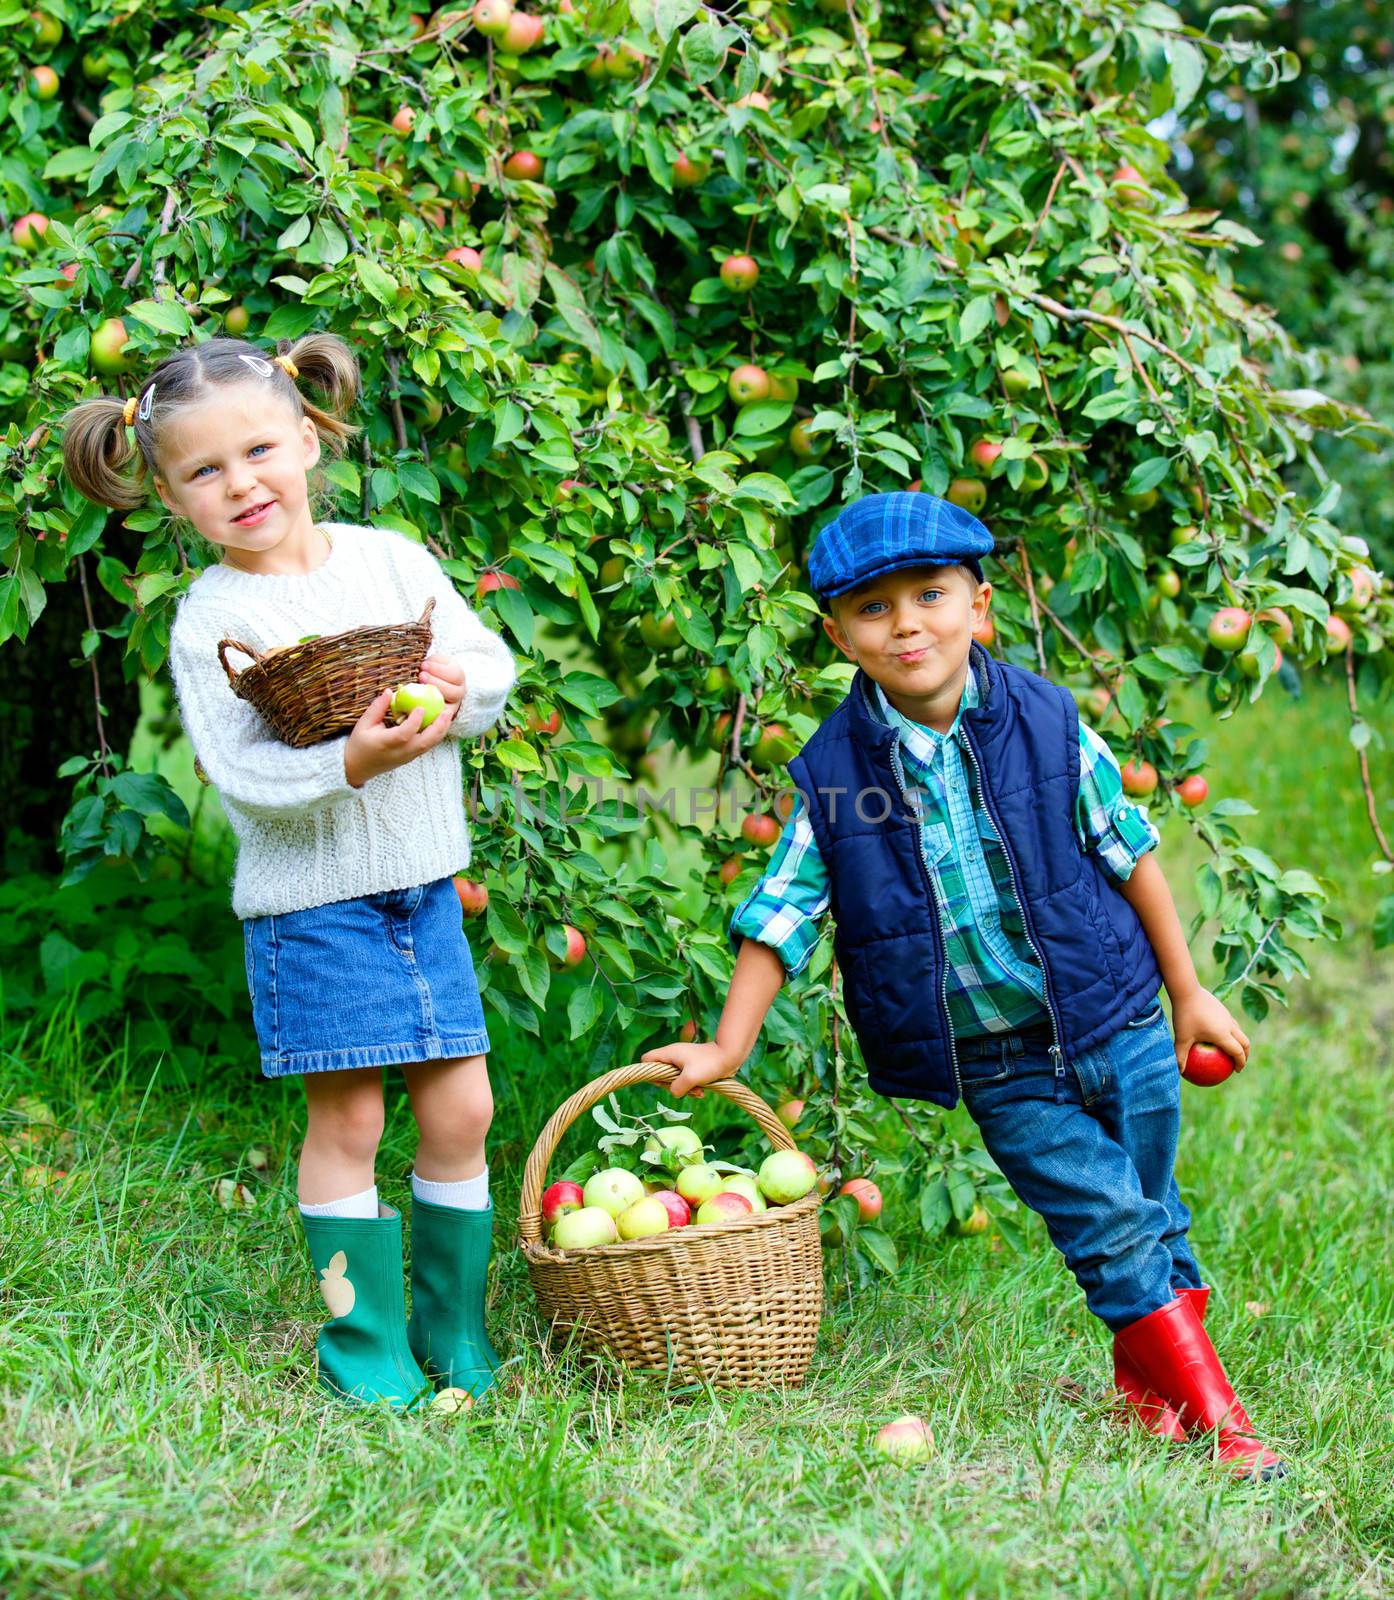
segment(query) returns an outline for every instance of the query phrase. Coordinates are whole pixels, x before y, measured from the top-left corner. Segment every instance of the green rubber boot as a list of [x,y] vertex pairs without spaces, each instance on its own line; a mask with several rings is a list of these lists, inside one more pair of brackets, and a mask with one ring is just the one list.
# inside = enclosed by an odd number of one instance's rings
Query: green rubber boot
[[397,1409],[412,1409],[418,1402],[430,1403],[430,1385],[413,1358],[406,1336],[403,1279],[402,1217],[399,1211],[381,1204],[378,1218],[301,1216],[320,1291],[332,1318],[319,1331],[316,1343],[320,1383],[346,1400],[364,1403],[386,1402]]
[[439,1387],[452,1386],[466,1389],[476,1400],[490,1388],[501,1361],[484,1328],[484,1310],[488,1263],[492,1244],[493,1204],[470,1210],[442,1206],[414,1197],[412,1208],[412,1310],[407,1332],[412,1352]]

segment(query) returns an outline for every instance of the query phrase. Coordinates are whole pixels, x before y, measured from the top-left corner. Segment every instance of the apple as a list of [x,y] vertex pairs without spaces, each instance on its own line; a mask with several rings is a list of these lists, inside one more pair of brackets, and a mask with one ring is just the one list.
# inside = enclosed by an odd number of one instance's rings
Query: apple
[[794,1098],[783,1103],[776,1109],[776,1114],[781,1122],[791,1129],[796,1126],[803,1113],[805,1106],[805,1100]]
[[508,573],[500,570],[491,568],[482,573],[476,585],[476,593],[480,596],[505,588],[515,590],[521,588],[518,580]]
[[586,1207],[600,1207],[615,1217],[644,1196],[643,1183],[635,1174],[623,1168],[613,1167],[596,1172],[585,1184],[583,1192]]
[[659,1129],[646,1140],[641,1152],[645,1159],[659,1159],[665,1150],[676,1151],[680,1156],[687,1155],[701,1156],[704,1146],[700,1136],[689,1126],[684,1123]]
[[445,701],[441,690],[433,684],[410,682],[398,685],[390,705],[391,714],[400,721],[406,719],[418,707],[422,709],[421,729],[429,727],[444,709]]
[[[566,952],[560,959],[560,966],[566,968],[574,968],[584,959],[587,948],[586,940],[581,932],[570,923],[563,923],[562,928],[566,936]],[[559,963],[548,955],[554,966]]]
[[526,720],[527,727],[531,732],[548,736],[552,736],[559,732],[562,725],[561,712],[554,710],[548,717],[542,717],[536,710],[529,710]]
[[714,1167],[704,1163],[695,1163],[683,1167],[679,1173],[675,1187],[680,1197],[695,1207],[700,1206],[722,1190],[725,1184],[725,1175]]
[[654,650],[664,650],[676,648],[683,642],[673,615],[669,614],[659,618],[646,615],[640,619],[638,631],[643,642]]
[[615,49],[606,53],[603,61],[605,75],[618,80],[631,80],[642,70],[645,60],[644,55],[633,45],[626,40],[621,40]]
[[30,13],[30,28],[36,42],[42,47],[51,47],[61,42],[63,34],[62,23],[55,17],[37,10]]
[[1351,644],[1353,637],[1352,631],[1348,623],[1341,617],[1332,614],[1327,620],[1325,627],[1330,647],[1337,650],[1344,650]]
[[1156,768],[1152,763],[1145,761],[1137,762],[1129,761],[1122,766],[1121,771],[1122,784],[1125,794],[1139,798],[1151,795],[1158,788],[1159,776]]
[[1227,653],[1232,653],[1241,649],[1248,638],[1252,621],[1249,613],[1241,608],[1230,606],[1217,610],[1207,626],[1207,638],[1214,647]]
[[474,917],[483,913],[487,908],[489,900],[488,889],[482,884],[463,876],[456,876],[453,881],[464,916]]
[[1197,1043],[1191,1046],[1181,1074],[1185,1080],[1197,1086],[1215,1086],[1230,1077],[1235,1070],[1235,1062],[1227,1053],[1210,1044]]
[[580,1209],[562,1214],[554,1227],[552,1242],[556,1249],[580,1249],[615,1243],[618,1235],[614,1216],[607,1208],[587,1204]]
[[1022,493],[1035,493],[1045,487],[1049,480],[1049,468],[1043,457],[1037,453],[1033,453],[1024,463],[1020,489]]
[[753,1214],[754,1208],[750,1200],[745,1195],[727,1189],[723,1189],[699,1206],[695,1216],[696,1224],[702,1225],[740,1220]]
[[759,1190],[773,1205],[791,1204],[807,1195],[817,1183],[817,1167],[807,1155],[798,1150],[777,1150],[767,1156],[762,1163],[757,1178]]
[[124,322],[118,318],[110,318],[103,321],[91,337],[91,359],[93,368],[102,375],[109,376],[127,372],[130,363],[124,353],[128,340],[128,335]]
[[474,1399],[467,1389],[456,1386],[447,1386],[436,1392],[431,1401],[431,1411],[446,1415],[454,1415],[471,1409],[474,1404]]
[[943,28],[937,25],[927,25],[915,29],[911,36],[911,50],[917,60],[931,59],[939,53],[944,42],[945,36]]
[[733,102],[733,107],[767,112],[771,111],[771,101],[762,91],[752,91]]
[[862,1221],[866,1222],[874,1220],[882,1211],[883,1199],[877,1184],[864,1177],[856,1177],[844,1183],[839,1191],[841,1195],[851,1194],[857,1200]]
[[760,1191],[756,1179],[752,1176],[741,1174],[728,1175],[723,1191],[743,1196],[749,1201],[752,1211],[757,1214],[765,1212],[769,1208],[766,1199]]
[[728,394],[739,406],[769,398],[771,388],[769,374],[757,365],[743,364],[732,371],[728,380]]
[[[567,478],[559,481],[556,489],[554,498],[556,503],[566,503],[574,498],[579,490],[584,486],[583,481],[572,478]],[[623,557],[611,558],[621,562],[621,568],[623,565]]]
[[671,1189],[660,1189],[651,1192],[651,1197],[663,1204],[668,1214],[668,1225],[670,1230],[689,1225],[692,1215],[690,1206],[678,1193]]
[[1176,598],[1180,593],[1182,587],[1180,576],[1174,569],[1164,568],[1158,574],[1154,583],[1154,587],[1158,595],[1168,598]]
[[448,262],[457,262],[473,270],[477,271],[482,268],[482,258],[480,254],[475,248],[468,246],[457,246],[446,252],[444,260]]
[[759,266],[751,256],[743,254],[732,254],[724,260],[719,270],[720,279],[724,286],[734,292],[750,292],[759,278]]
[[831,437],[827,432],[816,434],[810,433],[810,421],[802,420],[792,426],[787,437],[787,443],[792,453],[798,458],[804,460],[818,460],[827,454],[832,442]]
[[223,315],[224,330],[229,336],[242,337],[247,332],[250,325],[250,314],[244,305],[236,304],[226,309]]
[[701,158],[694,159],[684,152],[678,155],[673,164],[673,181],[676,188],[690,188],[700,185],[710,173],[710,164]]
[[416,118],[415,108],[404,104],[398,108],[391,119],[391,127],[404,136],[409,135],[413,129]]
[[29,80],[30,91],[36,100],[45,101],[53,99],[59,93],[60,81],[58,75],[52,67],[46,64],[41,64],[30,69]]
[[797,744],[794,738],[783,725],[772,722],[763,727],[751,753],[751,764],[762,770],[787,763],[797,751]]
[[499,39],[507,30],[514,11],[510,0],[477,0],[470,13],[471,21],[478,32],[487,37]]
[[244,1161],[253,1170],[259,1173],[264,1173],[269,1169],[270,1161],[270,1154],[262,1147],[253,1146],[248,1148],[244,1155]]
[[1129,163],[1124,162],[1119,164],[1112,175],[1110,182],[1121,200],[1128,204],[1142,205],[1152,198],[1152,192],[1140,171]]
[[[1260,676],[1260,658],[1255,648],[1247,648],[1236,657],[1236,663],[1242,675],[1255,681]],[[1283,660],[1282,652],[1275,646],[1274,672],[1281,668]]]
[[543,173],[543,162],[535,152],[528,150],[514,151],[504,162],[502,170],[505,177],[515,180],[539,181]]
[[984,509],[988,499],[986,486],[980,480],[969,478],[955,478],[949,485],[944,498],[977,516]]
[[508,54],[519,55],[530,51],[541,41],[545,31],[545,20],[540,16],[515,10],[509,18],[507,26],[499,37],[501,50]]
[[37,251],[50,225],[50,219],[42,213],[30,212],[19,217],[12,226],[12,239],[16,246],[22,250],[29,252]]
[[560,1180],[552,1184],[544,1191],[541,1202],[541,1219],[545,1229],[550,1232],[563,1215],[581,1210],[585,1203],[583,1187],[572,1180]]
[[929,1460],[934,1451],[934,1438],[928,1424],[918,1417],[906,1414],[881,1428],[875,1438],[876,1448],[884,1455],[901,1464],[915,1464]]
[[680,1041],[689,1043],[695,1041],[697,1034],[697,1023],[690,1017],[683,1025],[680,1031]]
[[751,814],[746,816],[741,826],[741,834],[750,844],[767,847],[773,845],[779,837],[781,830],[777,819],[767,814]]
[[1350,617],[1366,610],[1376,597],[1378,586],[1374,573],[1367,567],[1353,567],[1348,575],[1352,592],[1339,608],[1344,615]]
[[989,612],[979,624],[975,625],[972,631],[972,637],[986,648],[991,649],[995,642],[996,636],[995,621]]
[[1001,370],[999,374],[1001,383],[1009,398],[1018,400],[1032,385],[1030,374],[1018,368],[1010,367]]
[[1277,634],[1282,643],[1291,645],[1294,638],[1294,626],[1288,614],[1280,609],[1268,609],[1258,613],[1256,620]]
[[970,446],[968,454],[973,463],[984,470],[989,469],[1002,453],[1002,442],[979,436]]
[[1176,793],[1183,804],[1189,808],[1194,808],[1202,804],[1208,796],[1209,788],[1207,780],[1198,773],[1187,777],[1177,786]]
[[740,874],[743,869],[743,863],[739,857],[731,857],[723,862],[719,870],[720,881],[725,885],[730,885]]
[[621,1240],[630,1240],[651,1236],[668,1231],[671,1224],[667,1207],[655,1196],[644,1196],[620,1213],[617,1219],[617,1230]]
[[980,1203],[975,1203],[968,1218],[962,1220],[954,1219],[950,1221],[949,1232],[956,1236],[974,1236],[984,1234],[990,1226],[989,1214]]

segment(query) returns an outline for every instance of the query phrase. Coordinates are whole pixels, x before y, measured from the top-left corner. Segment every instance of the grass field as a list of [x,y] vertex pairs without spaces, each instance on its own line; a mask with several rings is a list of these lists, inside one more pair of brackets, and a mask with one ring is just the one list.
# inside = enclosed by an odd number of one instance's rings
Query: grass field
[[[1106,1340],[1033,1219],[1024,1255],[970,1238],[929,1246],[889,1195],[887,1215],[906,1261],[897,1279],[831,1305],[808,1386],[784,1395],[726,1396],[598,1372],[540,1350],[523,1266],[510,1248],[522,1159],[543,1119],[586,1074],[567,1051],[498,1038],[492,1168],[500,1225],[493,1322],[513,1358],[499,1403],[460,1419],[351,1414],[316,1389],[306,1354],[321,1312],[293,1214],[298,1086],[189,1080],[118,1050],[103,1056],[66,1030],[9,1039],[0,1061],[0,1106],[41,1093],[73,1133],[61,1160],[76,1176],[60,1190],[24,1190],[13,1167],[0,1182],[0,1594],[143,1597],[543,1595],[564,1600],[632,1600],[682,1592],[707,1600],[975,1596],[1376,1596],[1394,1593],[1394,1265],[1389,1222],[1394,1194],[1390,960],[1369,947],[1376,881],[1339,695],[1323,690],[1292,707],[1272,689],[1273,706],[1214,732],[1211,771],[1216,793],[1243,792],[1263,807],[1253,841],[1340,881],[1347,945],[1316,953],[1314,981],[1256,1032],[1252,1068],[1221,1091],[1188,1090],[1179,1177],[1196,1216],[1192,1240],[1215,1288],[1213,1337],[1261,1430],[1291,1458],[1290,1478],[1258,1489],[1231,1486],[1201,1459],[1116,1430],[1105,1414]],[[898,1470],[871,1450],[874,1429],[903,1410],[928,1417],[939,1445],[930,1465]],[[222,1212],[208,1190],[255,1143],[274,1157],[254,1211]],[[411,1117],[394,1085],[380,1179],[386,1199],[402,1202],[412,1149]],[[1380,757],[1381,788],[1394,795],[1390,759]],[[1168,860],[1189,853],[1169,828]]]

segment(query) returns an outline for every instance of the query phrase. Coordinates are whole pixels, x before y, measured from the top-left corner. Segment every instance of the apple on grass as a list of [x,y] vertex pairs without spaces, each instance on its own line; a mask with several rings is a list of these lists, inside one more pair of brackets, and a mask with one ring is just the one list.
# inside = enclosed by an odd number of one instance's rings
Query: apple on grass
[[572,1180],[560,1180],[550,1185],[543,1193],[541,1204],[541,1217],[544,1228],[550,1232],[562,1216],[582,1209],[585,1203],[583,1187]]
[[598,1207],[617,1217],[645,1195],[642,1182],[634,1173],[622,1168],[608,1168],[593,1174],[582,1191],[586,1208]]
[[723,1189],[726,1180],[724,1174],[714,1167],[705,1163],[693,1163],[682,1168],[678,1175],[675,1187],[679,1196],[694,1207],[699,1207]]
[[415,682],[399,684],[394,693],[390,706],[391,715],[398,721],[404,721],[418,706],[422,711],[421,730],[429,727],[445,708],[445,701],[441,690],[434,685]]
[[747,1196],[727,1189],[722,1189],[700,1205],[696,1213],[695,1220],[698,1225],[729,1222],[743,1219],[753,1214],[754,1208]]
[[619,1239],[615,1219],[609,1209],[594,1205],[587,1205],[578,1210],[563,1214],[558,1220],[554,1229],[552,1242],[557,1249],[582,1249],[614,1243]]
[[934,1452],[934,1438],[928,1424],[914,1415],[905,1415],[882,1427],[876,1435],[876,1448],[890,1459],[903,1464],[913,1464],[928,1460]]
[[1236,1063],[1227,1053],[1208,1043],[1198,1043],[1191,1046],[1181,1074],[1185,1080],[1197,1086],[1214,1086],[1228,1079],[1236,1071]]
[[776,1205],[789,1205],[804,1197],[814,1188],[817,1180],[817,1167],[807,1155],[798,1150],[776,1150],[766,1157],[760,1167],[757,1180],[760,1191],[769,1202]]

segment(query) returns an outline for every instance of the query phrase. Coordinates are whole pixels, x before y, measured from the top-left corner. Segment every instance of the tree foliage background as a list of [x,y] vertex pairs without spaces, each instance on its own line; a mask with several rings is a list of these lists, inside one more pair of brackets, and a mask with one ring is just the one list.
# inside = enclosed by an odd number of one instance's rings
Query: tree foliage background
[[[460,11],[416,17],[384,0],[212,5],[0,2],[0,202],[13,229],[0,262],[0,611],[10,946],[7,1006],[23,1017],[76,992],[91,1024],[136,1018],[169,1048],[233,1052],[241,1017],[220,929],[189,909],[224,892],[187,837],[185,805],[160,778],[126,764],[143,679],[162,679],[172,606],[204,554],[157,504],[124,517],[83,505],[60,480],[56,419],[100,388],[126,393],[172,345],[241,326],[264,347],[332,327],[359,350],[367,383],[356,454],[327,468],[325,514],[395,527],[428,543],[510,640],[522,672],[508,718],[469,758],[477,866],[491,899],[476,950],[487,1000],[507,1029],[567,1031],[597,1067],[670,1035],[681,1016],[711,1029],[731,964],[723,927],[764,856],[738,834],[743,814],[776,810],[787,758],[843,696],[850,672],[824,640],[802,576],[810,540],[839,505],[868,491],[981,480],[997,555],[996,650],[1069,684],[1124,758],[1158,769],[1158,808],[1205,762],[1204,740],[1166,711],[1183,683],[1226,714],[1349,655],[1356,749],[1372,738],[1394,608],[1376,570],[1389,486],[1361,449],[1388,450],[1364,408],[1387,399],[1389,84],[1379,34],[1356,63],[1335,20],[1362,7],[1177,10],[1153,0],[1105,0],[1086,8],[987,0],[927,7],[825,0],[714,9],[691,0],[562,1],[532,46],[510,55]],[[1187,813],[1207,849],[1198,887],[1227,989],[1256,1017],[1302,972],[1301,942],[1335,934],[1316,849],[1282,864],[1242,842],[1242,801]],[[834,1164],[901,1131],[891,1111],[858,1091],[828,943],[777,1004],[754,1070],[759,1084],[807,1089],[806,1135]],[[967,1218],[987,1169],[930,1114],[911,1117],[927,1229]],[[679,775],[722,790],[721,817],[655,816],[620,786]],[[1216,650],[1206,627],[1226,605],[1257,617],[1242,655]],[[737,405],[730,378],[747,363],[774,377],[766,396]],[[584,968],[558,976],[568,922],[589,940]],[[759,268],[753,288],[723,282],[722,262],[749,253]],[[890,1242],[869,1231],[856,1259],[887,1266]],[[58,845],[69,886],[55,895],[44,850]],[[986,473],[968,453],[980,436],[1003,445]]]

